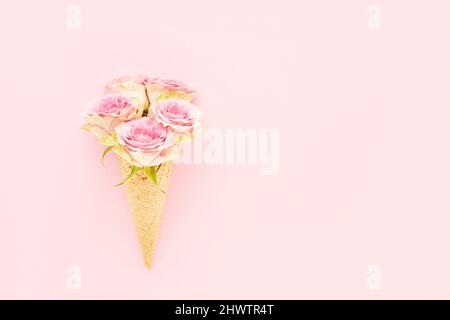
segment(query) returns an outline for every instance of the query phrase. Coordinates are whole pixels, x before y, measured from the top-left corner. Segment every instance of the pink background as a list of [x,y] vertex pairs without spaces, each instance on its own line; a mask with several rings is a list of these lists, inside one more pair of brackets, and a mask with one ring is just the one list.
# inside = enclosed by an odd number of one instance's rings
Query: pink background
[[[0,8],[1,58],[1,112],[0,141],[2,174],[0,184],[0,298],[289,298],[450,298],[450,152],[449,147],[450,1],[365,0],[245,1],[105,1],[14,1],[2,1]],[[104,83],[115,76],[142,74],[177,78],[197,85],[208,128],[278,128],[280,132],[280,170],[276,176],[261,176],[257,165],[178,165],[174,171],[152,270],[145,270],[123,188],[112,187],[120,178],[116,158],[108,157],[106,170],[99,162],[101,148],[93,137],[79,129],[82,122],[79,115],[90,99],[99,95]],[[366,8],[374,2],[382,9],[382,29],[374,32],[366,27]],[[66,8],[70,3],[81,6],[81,30],[66,28]],[[81,289],[66,289],[66,267],[77,264],[81,270]],[[371,290],[366,286],[368,265],[378,265],[382,271],[380,290]]]

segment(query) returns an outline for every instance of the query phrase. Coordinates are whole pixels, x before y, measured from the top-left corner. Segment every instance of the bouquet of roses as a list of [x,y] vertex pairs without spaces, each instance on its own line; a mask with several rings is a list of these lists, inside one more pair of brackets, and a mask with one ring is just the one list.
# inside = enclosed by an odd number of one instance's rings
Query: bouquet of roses
[[146,266],[150,267],[159,227],[160,218],[162,214],[172,166],[172,161],[177,159],[180,155],[180,145],[184,142],[194,138],[201,128],[201,113],[199,107],[193,103],[197,93],[193,87],[179,81],[145,77],[125,77],[113,80],[107,84],[104,96],[91,102],[87,111],[82,115],[87,122],[82,128],[94,134],[105,147],[101,161],[111,150],[120,157],[122,174],[124,178],[118,185],[125,184],[129,200],[134,217],[138,236]]

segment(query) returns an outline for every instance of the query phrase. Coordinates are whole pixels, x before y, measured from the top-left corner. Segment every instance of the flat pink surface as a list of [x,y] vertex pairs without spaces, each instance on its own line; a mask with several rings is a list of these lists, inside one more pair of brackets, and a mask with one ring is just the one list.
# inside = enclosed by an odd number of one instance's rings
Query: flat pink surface
[[[1,167],[0,196],[0,298],[210,298],[450,298],[450,1],[365,0],[245,1],[105,1],[15,1],[2,1],[0,8]],[[140,74],[172,77],[192,83],[199,87],[207,128],[229,128],[280,129],[280,168],[277,175],[262,176],[257,165],[180,165],[175,167],[152,269],[147,271],[143,264],[124,190],[111,186],[120,180],[116,157],[108,157],[105,169],[99,163],[101,148],[92,136],[78,129],[82,122],[79,115],[89,100],[99,95],[105,82],[117,76]],[[375,2],[381,8],[382,24],[380,31],[366,28],[367,7]],[[66,28],[66,7],[72,3],[81,7],[81,30]],[[80,266],[81,286],[77,291],[66,287],[67,266]],[[381,270],[381,285],[375,290],[368,285],[367,267],[373,265]]]

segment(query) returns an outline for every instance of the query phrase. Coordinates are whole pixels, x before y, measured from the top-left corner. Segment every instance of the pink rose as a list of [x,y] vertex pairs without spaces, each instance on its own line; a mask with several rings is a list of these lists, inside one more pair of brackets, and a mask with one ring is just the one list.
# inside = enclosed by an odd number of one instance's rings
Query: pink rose
[[126,119],[137,112],[137,108],[133,103],[131,97],[126,95],[118,94],[107,94],[101,98],[94,101],[91,106],[87,113],[89,115],[98,115],[104,117],[109,116],[119,118]]
[[163,99],[152,106],[152,110],[155,115],[155,119],[166,127],[168,127],[178,134],[193,134],[195,129],[196,129],[200,126],[201,114],[199,107],[185,100],[173,99]]
[[122,77],[115,79],[111,81],[106,84],[105,89],[106,93],[125,93],[133,98],[135,104],[139,106],[142,111],[148,108],[148,102],[145,87],[143,83],[144,77],[140,76],[138,77]]
[[[173,134],[169,129],[158,122],[154,118],[144,117],[138,119],[123,123],[116,128],[117,138],[118,142],[131,157],[133,164],[140,167],[145,166],[155,166],[167,161],[173,160],[179,155],[175,149],[175,140]],[[123,157],[120,153],[119,155]]]
[[195,98],[196,94],[196,90],[193,86],[189,85],[177,80],[173,80],[157,78],[145,78],[142,80],[147,90],[147,92],[151,105],[156,103],[160,97],[168,98],[174,98],[183,99],[191,101]]
[[130,96],[123,94],[106,94],[106,95],[93,101],[84,115],[87,123],[84,128],[100,138],[110,135],[114,132],[115,127],[122,122],[128,120],[138,117],[140,112],[142,112]]

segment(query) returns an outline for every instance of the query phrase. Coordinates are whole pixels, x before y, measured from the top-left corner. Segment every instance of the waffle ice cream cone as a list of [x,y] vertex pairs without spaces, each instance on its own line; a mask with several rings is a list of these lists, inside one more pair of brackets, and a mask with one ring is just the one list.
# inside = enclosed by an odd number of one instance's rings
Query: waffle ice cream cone
[[[158,187],[149,179],[141,169],[125,183],[128,199],[134,218],[138,237],[144,259],[145,265],[150,268],[158,234],[160,222],[164,207],[166,195],[170,178],[172,166],[172,162],[167,162],[162,164],[157,173],[158,181]],[[124,178],[128,176],[131,170],[131,165],[121,159],[121,171]]]

